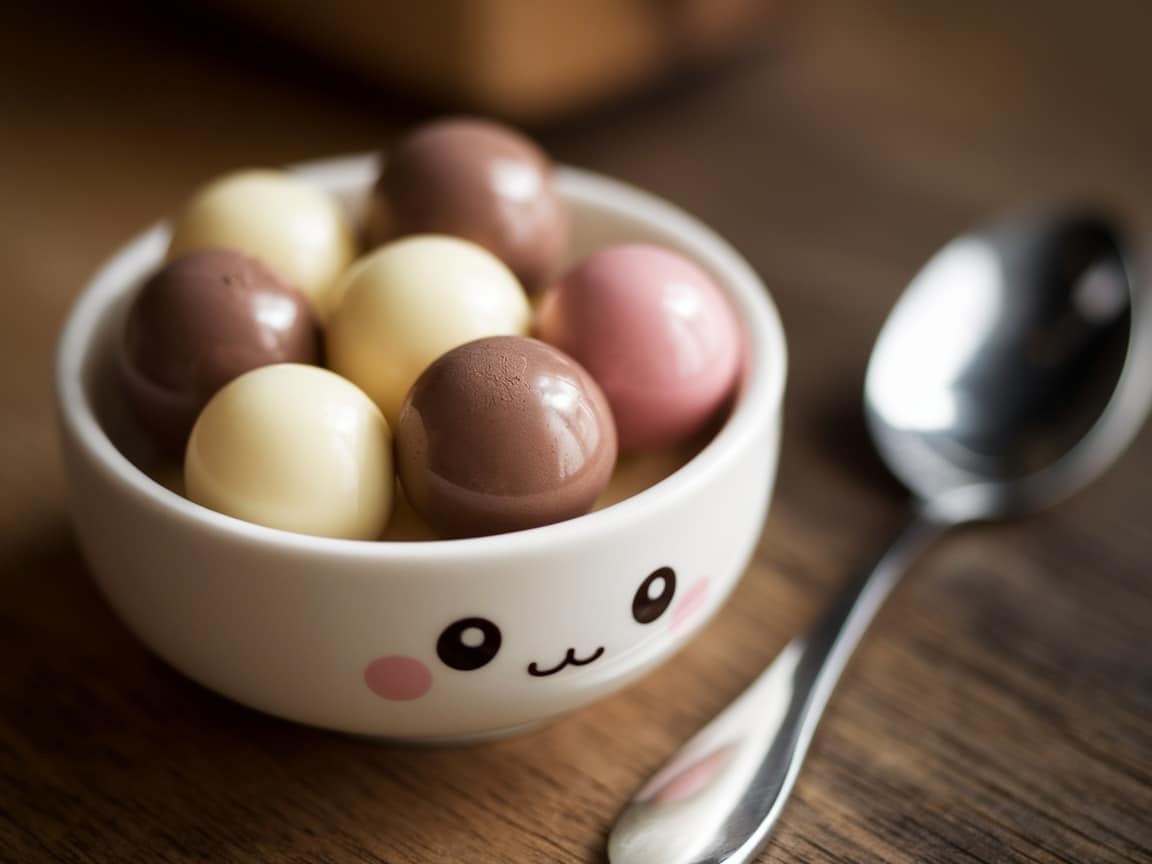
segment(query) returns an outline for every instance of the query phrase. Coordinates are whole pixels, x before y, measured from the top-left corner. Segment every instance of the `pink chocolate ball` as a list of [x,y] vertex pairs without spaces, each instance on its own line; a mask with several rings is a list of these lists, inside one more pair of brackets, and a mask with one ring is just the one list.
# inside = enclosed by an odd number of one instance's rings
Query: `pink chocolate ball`
[[622,450],[666,446],[690,437],[709,423],[724,406],[735,386],[743,354],[741,332],[732,309],[712,278],[694,263],[675,252],[652,245],[630,244],[606,248],[577,263],[544,297],[538,320],[539,337],[566,352],[583,365],[602,388],[612,409]]

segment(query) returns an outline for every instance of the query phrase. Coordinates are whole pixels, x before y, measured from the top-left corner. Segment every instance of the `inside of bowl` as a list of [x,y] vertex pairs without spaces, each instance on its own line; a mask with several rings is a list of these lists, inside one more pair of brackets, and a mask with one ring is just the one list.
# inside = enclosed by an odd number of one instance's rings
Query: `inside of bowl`
[[[167,244],[168,230],[161,225],[139,239],[123,254],[120,283],[111,286],[96,318],[82,364],[83,389],[99,425],[120,453],[140,470],[173,492],[182,493],[181,466],[165,463],[135,421],[120,388],[118,362],[128,308],[145,279],[161,265]],[[634,242],[649,242],[675,248],[691,256],[692,250],[684,247],[670,228],[643,220],[621,208],[578,191],[562,180],[561,189],[569,203],[572,235],[570,262],[611,244]],[[637,494],[676,472],[702,450],[725,421],[729,411],[698,437],[679,446],[653,451],[622,455],[610,485],[595,505],[598,510]],[[344,167],[340,170],[314,169],[310,173],[339,198],[355,221],[362,209],[363,197],[376,169],[368,159],[329,164]],[[383,540],[428,540],[435,536],[401,500]],[[742,372],[734,402],[741,400],[746,382]]]

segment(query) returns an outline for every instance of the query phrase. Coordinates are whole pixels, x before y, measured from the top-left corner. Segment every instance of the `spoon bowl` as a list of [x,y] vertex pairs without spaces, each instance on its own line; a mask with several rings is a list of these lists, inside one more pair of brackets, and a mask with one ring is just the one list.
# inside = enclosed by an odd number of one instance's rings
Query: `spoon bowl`
[[1132,349],[1131,277],[1117,235],[1102,217],[1086,213],[1062,216],[1029,214],[1000,222],[952,241],[919,272],[894,308],[878,338],[865,379],[865,409],[873,441],[890,470],[941,518],[956,521],[1007,516],[1049,505],[1072,492],[1102,469],[1098,453],[1111,461],[1139,426],[1128,417],[1129,387],[1120,387]]

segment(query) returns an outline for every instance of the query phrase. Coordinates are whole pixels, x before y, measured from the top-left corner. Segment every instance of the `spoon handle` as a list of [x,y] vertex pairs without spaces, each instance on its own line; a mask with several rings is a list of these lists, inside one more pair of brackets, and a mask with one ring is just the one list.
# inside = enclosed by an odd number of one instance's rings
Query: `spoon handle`
[[608,843],[610,864],[741,864],[751,861],[778,820],[833,688],[866,629],[910,562],[948,527],[920,513],[902,530],[876,563],[846,585],[820,620],[806,633],[794,638],[763,672],[731,705],[700,731],[636,794],[613,828]]

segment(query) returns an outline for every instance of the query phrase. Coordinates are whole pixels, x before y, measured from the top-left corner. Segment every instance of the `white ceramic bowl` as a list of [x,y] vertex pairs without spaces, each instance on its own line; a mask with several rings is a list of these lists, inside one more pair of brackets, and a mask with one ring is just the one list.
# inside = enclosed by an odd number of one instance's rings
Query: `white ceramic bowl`
[[[760,533],[775,477],[786,360],[785,343],[775,307],[757,276],[734,250],[701,223],[652,195],[586,172],[562,168],[558,184],[574,218],[574,257],[613,242],[650,241],[679,249],[712,273],[738,312],[747,337],[747,365],[734,410],[715,438],[683,468],[632,498],[570,521],[507,535],[435,542],[362,542],[309,537],[249,524],[202,508],[153,481],[124,455],[133,446],[111,369],[127,303],[143,278],[160,264],[170,232],[158,225],[132,240],[99,271],[72,310],[59,346],[56,384],[62,443],[80,540],[100,587],[121,618],[142,641],[187,676],[239,702],[287,719],[348,732],[402,739],[453,740],[502,734],[549,720],[623,687],[675,652],[720,606],[739,579]],[[484,618],[500,632],[500,650],[481,668],[465,672],[442,663],[436,646],[447,627],[468,618]],[[299,168],[354,206],[375,177],[375,160],[354,156]],[[647,624],[635,620],[632,600],[647,578],[663,567],[675,572],[675,591],[664,614]],[[464,644],[494,636],[487,624],[463,635]],[[384,699],[367,681],[397,697]],[[667,588],[667,570],[656,586]]]

